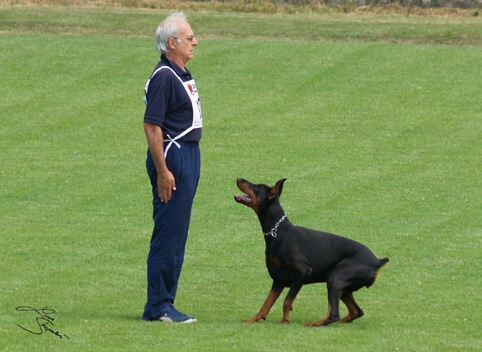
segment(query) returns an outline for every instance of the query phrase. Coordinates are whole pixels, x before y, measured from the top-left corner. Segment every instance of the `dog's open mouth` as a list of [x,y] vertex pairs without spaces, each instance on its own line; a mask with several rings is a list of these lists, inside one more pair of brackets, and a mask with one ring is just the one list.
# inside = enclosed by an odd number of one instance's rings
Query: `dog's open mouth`
[[246,205],[247,204],[251,203],[252,201],[250,197],[246,195],[235,195],[234,199],[235,197],[236,202],[241,203]]

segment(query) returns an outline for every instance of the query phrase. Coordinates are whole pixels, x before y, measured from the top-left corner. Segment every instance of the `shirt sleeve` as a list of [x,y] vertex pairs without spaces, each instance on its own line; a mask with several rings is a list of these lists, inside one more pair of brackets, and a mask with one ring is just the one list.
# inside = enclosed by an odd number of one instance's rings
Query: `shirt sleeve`
[[148,88],[146,108],[144,118],[144,122],[150,123],[161,126],[164,124],[166,113],[167,115],[171,94],[171,87],[169,74],[169,70],[161,70],[153,76],[150,80]]

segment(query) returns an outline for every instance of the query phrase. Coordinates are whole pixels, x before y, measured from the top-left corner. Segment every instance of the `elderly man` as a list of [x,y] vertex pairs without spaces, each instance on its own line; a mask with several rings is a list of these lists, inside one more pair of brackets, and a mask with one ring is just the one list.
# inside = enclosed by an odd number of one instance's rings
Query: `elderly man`
[[198,43],[184,13],[175,13],[164,20],[156,30],[156,46],[161,58],[145,87],[145,98],[146,108],[144,118],[144,128],[148,146],[146,165],[152,188],[154,225],[147,262],[147,300],[143,316],[143,320],[182,323],[193,323],[196,319],[181,312],[174,308],[174,304],[183,262],[191,215],[192,206],[200,175],[200,154],[199,143],[202,132],[202,116],[198,92],[190,71],[185,66],[193,57],[193,49]]

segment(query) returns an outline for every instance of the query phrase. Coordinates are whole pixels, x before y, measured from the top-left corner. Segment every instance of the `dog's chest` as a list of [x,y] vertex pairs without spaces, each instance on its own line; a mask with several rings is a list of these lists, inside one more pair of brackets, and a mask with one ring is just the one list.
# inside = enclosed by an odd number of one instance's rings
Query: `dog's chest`
[[289,268],[290,267],[289,263],[290,257],[285,253],[283,253],[282,247],[277,243],[273,243],[273,245],[267,246],[266,251],[266,265],[269,273],[272,279],[276,281],[285,283],[288,287],[290,284],[292,279],[292,275]]

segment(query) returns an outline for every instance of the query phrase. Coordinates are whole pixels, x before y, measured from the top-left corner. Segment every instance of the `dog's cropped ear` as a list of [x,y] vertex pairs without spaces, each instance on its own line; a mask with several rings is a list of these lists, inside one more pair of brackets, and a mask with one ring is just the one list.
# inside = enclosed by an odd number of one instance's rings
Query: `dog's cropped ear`
[[277,196],[279,197],[281,195],[284,183],[286,180],[286,178],[283,178],[278,181],[274,187],[272,187],[268,195],[268,199],[272,200],[273,199]]

